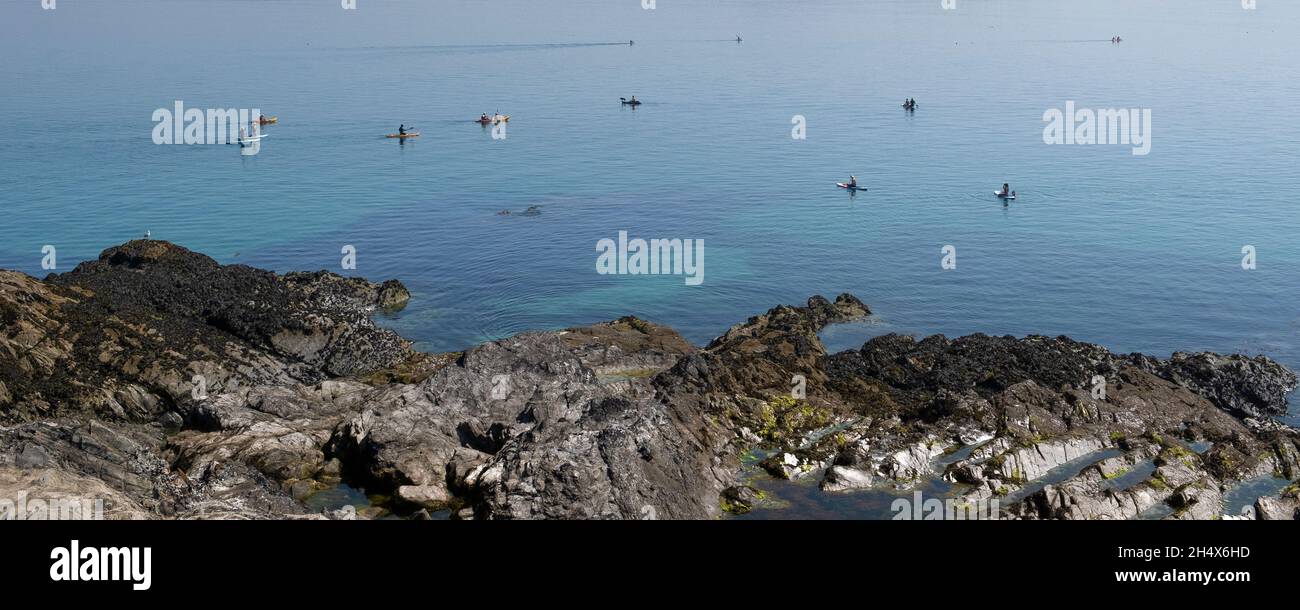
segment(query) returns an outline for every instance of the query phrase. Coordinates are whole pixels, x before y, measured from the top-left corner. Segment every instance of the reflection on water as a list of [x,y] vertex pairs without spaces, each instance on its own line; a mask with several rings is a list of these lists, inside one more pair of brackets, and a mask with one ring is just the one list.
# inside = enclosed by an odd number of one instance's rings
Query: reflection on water
[[351,505],[359,513],[372,506],[372,502],[363,489],[358,489],[344,483],[340,483],[336,486],[319,491],[306,498],[303,503],[313,512],[333,511]]
[[819,472],[798,481],[785,481],[766,476],[758,476],[749,483],[785,507],[779,508],[760,508],[734,518],[756,520],[805,519],[842,519],[885,520],[895,519],[896,514],[890,505],[899,498],[913,500],[915,491],[920,491],[923,497],[941,499],[953,497],[957,486],[937,479],[929,480],[914,488],[903,490],[885,490],[877,489],[847,492],[824,493],[818,486]]
[[1225,514],[1234,515],[1241,514],[1246,507],[1253,506],[1258,497],[1276,495],[1291,483],[1288,479],[1269,476],[1264,476],[1243,481],[1223,495],[1223,510]]

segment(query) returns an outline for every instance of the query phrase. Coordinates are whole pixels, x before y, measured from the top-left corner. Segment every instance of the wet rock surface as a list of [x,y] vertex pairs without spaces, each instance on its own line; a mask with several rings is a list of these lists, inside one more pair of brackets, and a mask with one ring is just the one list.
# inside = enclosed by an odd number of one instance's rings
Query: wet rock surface
[[[1167,360],[1120,354],[1063,337],[876,337],[855,350],[829,355],[817,337],[824,326],[867,316],[870,309],[851,294],[777,307],[733,327],[706,346],[697,349],[668,327],[630,317],[565,331],[525,333],[454,354],[424,354],[370,320],[375,310],[399,308],[411,297],[399,281],[375,283],[322,272],[279,275],[239,265],[226,266],[164,241],[132,241],[44,281],[0,270],[0,497],[101,498],[105,518],[368,518],[380,511],[308,510],[311,495],[344,482],[377,495],[398,515],[425,518],[440,510],[458,519],[613,518],[713,518],[779,504],[746,482],[759,469],[779,478],[815,480],[825,493],[909,489],[927,481],[943,480],[964,501],[1000,500],[1004,519],[1218,518],[1227,488],[1255,476],[1299,477],[1298,431],[1268,418],[1284,411],[1296,375],[1265,357],[1177,354]],[[1294,519],[1298,505],[1293,488],[1255,501],[1256,519]]]

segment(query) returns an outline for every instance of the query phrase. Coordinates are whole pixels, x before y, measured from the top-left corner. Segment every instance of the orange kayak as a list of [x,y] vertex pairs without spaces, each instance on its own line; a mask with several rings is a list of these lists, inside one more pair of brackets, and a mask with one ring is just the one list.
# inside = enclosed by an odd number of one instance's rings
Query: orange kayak
[[410,132],[412,133],[400,134],[388,134],[384,137],[389,138],[397,138],[401,139],[415,137],[417,137],[421,134],[418,132]]

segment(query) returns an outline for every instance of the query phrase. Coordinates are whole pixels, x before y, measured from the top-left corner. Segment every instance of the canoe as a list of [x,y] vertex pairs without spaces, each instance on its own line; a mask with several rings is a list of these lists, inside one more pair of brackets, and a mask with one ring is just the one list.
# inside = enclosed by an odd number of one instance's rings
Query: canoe
[[269,124],[273,124],[278,122],[278,117],[267,117],[264,119],[260,119],[260,124],[264,125]]
[[389,138],[396,138],[401,139],[413,137],[417,137],[421,134],[418,132],[410,132],[412,133],[400,134],[388,134],[384,137]]

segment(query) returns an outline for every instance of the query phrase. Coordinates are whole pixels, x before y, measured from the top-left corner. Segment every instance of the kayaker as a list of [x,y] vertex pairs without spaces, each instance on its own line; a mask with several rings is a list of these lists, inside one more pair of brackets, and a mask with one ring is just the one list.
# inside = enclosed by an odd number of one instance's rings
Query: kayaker
[[848,185],[850,189],[855,189],[857,188],[857,184],[856,177],[851,175]]
[[486,123],[490,121],[489,117],[488,117],[487,113],[482,113],[480,118],[480,122],[482,123]]
[[398,132],[399,136],[407,134],[406,133],[406,131],[404,127],[404,124],[400,124]]
[[638,104],[638,103],[636,98],[635,95],[631,96],[631,104],[634,105]]
[[1011,193],[1008,183],[1004,183],[1001,190],[998,194],[1005,197],[1007,195]]

